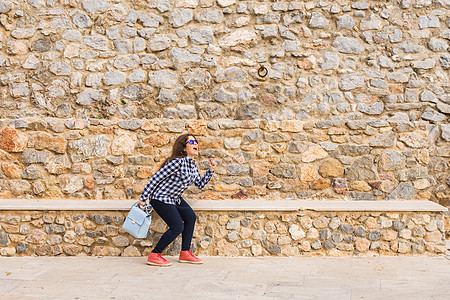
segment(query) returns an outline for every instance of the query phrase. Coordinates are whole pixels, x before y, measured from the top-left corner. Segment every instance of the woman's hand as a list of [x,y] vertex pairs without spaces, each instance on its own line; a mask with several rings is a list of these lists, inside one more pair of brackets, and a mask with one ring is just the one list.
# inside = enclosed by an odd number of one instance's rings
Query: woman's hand
[[145,206],[147,203],[143,201],[140,201],[140,199],[138,204],[141,208],[145,207]]
[[214,171],[217,166],[217,164],[211,157],[209,160],[209,167],[211,171]]

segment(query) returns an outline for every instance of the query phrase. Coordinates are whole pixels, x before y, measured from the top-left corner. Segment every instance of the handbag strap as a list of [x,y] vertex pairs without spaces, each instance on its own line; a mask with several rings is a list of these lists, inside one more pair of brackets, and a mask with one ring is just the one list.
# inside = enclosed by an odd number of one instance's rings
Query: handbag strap
[[146,204],[143,209],[138,205],[139,201],[137,201],[132,205],[138,207],[148,214],[149,214],[153,211],[153,207],[149,204]]

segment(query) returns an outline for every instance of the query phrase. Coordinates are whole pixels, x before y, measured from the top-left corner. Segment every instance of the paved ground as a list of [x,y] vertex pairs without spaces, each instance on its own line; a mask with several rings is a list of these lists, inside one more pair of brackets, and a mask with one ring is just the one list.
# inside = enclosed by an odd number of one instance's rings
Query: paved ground
[[20,257],[18,258],[0,258],[0,299],[155,299],[340,299],[450,299],[450,259],[443,257],[380,257],[310,258],[306,257],[276,258],[272,257],[250,258],[203,257],[205,263],[201,265],[179,264],[176,257],[167,257],[175,263],[170,267],[153,267],[145,264],[145,258],[103,257]]

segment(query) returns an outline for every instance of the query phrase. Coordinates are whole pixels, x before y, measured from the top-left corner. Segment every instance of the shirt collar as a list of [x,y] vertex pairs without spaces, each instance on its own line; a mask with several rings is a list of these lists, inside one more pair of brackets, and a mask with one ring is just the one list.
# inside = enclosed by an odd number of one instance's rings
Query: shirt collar
[[196,163],[195,162],[191,157],[187,156],[186,155],[186,159],[188,163],[192,166]]

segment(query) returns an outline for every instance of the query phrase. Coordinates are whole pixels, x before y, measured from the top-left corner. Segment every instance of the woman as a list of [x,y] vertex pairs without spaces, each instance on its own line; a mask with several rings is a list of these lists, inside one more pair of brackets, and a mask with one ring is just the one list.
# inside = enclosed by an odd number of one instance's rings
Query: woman
[[203,177],[200,176],[194,157],[198,155],[198,142],[192,134],[183,134],[176,139],[170,157],[166,159],[163,165],[152,177],[145,187],[139,201],[140,206],[145,205],[149,199],[153,208],[170,228],[163,234],[155,247],[148,257],[147,263],[151,265],[162,266],[170,266],[172,263],[163,258],[161,254],[166,247],[181,233],[182,235],[182,246],[179,258],[179,262],[202,264],[202,260],[193,255],[190,249],[196,218],[194,211],[181,196],[188,187],[194,183],[198,188],[202,189],[210,180],[217,165],[211,158],[209,161],[209,168]]

